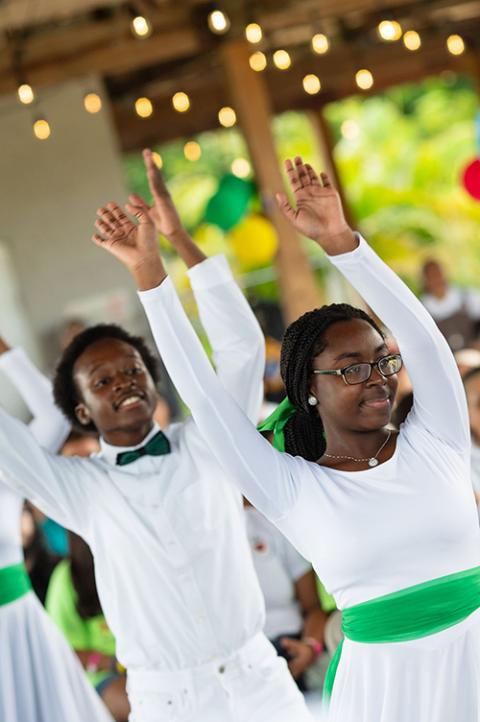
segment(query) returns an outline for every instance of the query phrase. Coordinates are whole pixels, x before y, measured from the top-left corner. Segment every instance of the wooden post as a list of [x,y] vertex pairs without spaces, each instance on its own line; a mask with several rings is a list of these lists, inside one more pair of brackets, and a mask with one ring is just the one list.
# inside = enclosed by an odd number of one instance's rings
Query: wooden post
[[[331,131],[323,112],[323,108],[319,108],[308,113],[317,143],[318,152],[325,169],[339,193],[342,201],[345,217],[351,228],[356,229],[357,224],[347,199],[336,165],[334,155],[334,145]],[[366,309],[366,304],[357,292],[346,279],[333,268],[330,268],[326,284],[326,294],[329,302],[347,301],[353,305]]]
[[342,201],[345,217],[350,226],[355,228],[355,222],[339,176],[334,157],[333,149],[334,147],[332,134],[324,115],[323,110],[320,106],[318,109],[309,111],[308,115],[312,126],[317,143],[319,154],[324,164],[325,169],[339,193]]
[[234,106],[247,143],[264,203],[264,207],[278,234],[278,250],[276,258],[276,265],[285,321],[289,323],[306,311],[321,305],[322,301],[311,266],[297,234],[278,208],[274,194],[285,190],[277,156],[271,126],[271,113],[269,99],[263,78],[249,67],[249,57],[253,51],[246,41],[236,40],[223,44],[222,51],[226,74]]

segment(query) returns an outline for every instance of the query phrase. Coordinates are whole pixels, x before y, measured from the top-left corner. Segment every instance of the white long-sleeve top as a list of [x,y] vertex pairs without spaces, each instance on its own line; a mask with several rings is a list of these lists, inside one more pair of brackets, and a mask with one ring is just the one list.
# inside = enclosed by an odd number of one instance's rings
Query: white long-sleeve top
[[[69,425],[59,410],[55,407],[50,383],[34,365],[21,348],[14,348],[0,355],[0,369],[17,389],[24,399],[33,416],[28,429],[39,444],[53,453],[61,446],[69,432]],[[20,563],[23,559],[20,522],[23,500],[22,496],[12,491],[4,485],[0,483],[0,568],[6,566]]]
[[[102,443],[100,455],[87,459],[54,457],[42,450],[22,423],[0,411],[0,477],[11,489],[23,493],[52,518],[84,537],[94,554],[97,588],[104,613],[117,642],[117,656],[127,668],[175,670],[199,665],[218,656],[228,656],[264,627],[264,603],[254,570],[246,535],[241,496],[227,480],[192,419],[172,426],[165,432],[171,443],[171,454],[157,457],[145,456],[126,466],[115,466],[117,454],[126,449]],[[253,421],[257,419],[261,402],[264,361],[264,341],[258,324],[222,257],[213,257],[194,267],[189,273],[200,314],[214,353],[219,383]],[[139,446],[157,431],[155,427]]]
[[352,252],[330,258],[397,338],[413,385],[415,404],[401,430],[393,457],[376,467],[354,472],[335,470],[275,450],[257,431],[218,382],[168,278],[157,288],[140,293],[154,336],[172,380],[220,463],[253,505],[275,523],[306,559],[310,561],[340,609],[426,580],[480,565],[480,534],[471,488],[469,464],[470,444],[467,408],[462,385],[452,354],[428,312],[390,268],[360,238],[358,247]]

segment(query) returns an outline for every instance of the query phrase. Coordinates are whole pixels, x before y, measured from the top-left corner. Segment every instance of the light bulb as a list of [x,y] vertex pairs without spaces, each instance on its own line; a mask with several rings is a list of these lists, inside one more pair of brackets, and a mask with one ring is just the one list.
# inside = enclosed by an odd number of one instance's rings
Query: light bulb
[[312,48],[315,53],[320,54],[324,54],[328,52],[330,44],[327,36],[322,33],[318,33],[313,36],[311,42]]
[[148,98],[144,97],[139,97],[135,102],[135,110],[138,115],[142,118],[147,118],[151,116],[153,112],[153,106],[151,102]]
[[102,102],[100,97],[97,93],[89,92],[84,97],[84,106],[86,111],[92,114],[98,113],[102,107]]
[[131,24],[133,33],[138,37],[145,38],[152,34],[152,27],[148,19],[143,16],[139,15],[139,16],[134,17]]
[[250,43],[254,44],[258,43],[262,40],[263,34],[261,26],[257,23],[249,23],[245,29],[245,34],[246,38]]
[[465,44],[463,39],[460,35],[456,34],[451,34],[447,39],[447,47],[449,52],[453,55],[457,56],[462,54],[465,50]]
[[229,30],[230,26],[230,21],[228,17],[225,13],[220,10],[214,10],[209,14],[208,19],[208,24],[211,31],[216,34],[221,34],[225,33]]
[[43,140],[48,139],[51,134],[51,129],[49,124],[47,120],[43,118],[40,118],[34,121],[33,127],[33,131],[38,140]]
[[239,158],[234,159],[231,165],[231,170],[234,175],[240,178],[244,178],[248,177],[251,171],[251,166],[248,160],[244,158],[239,157]]
[[224,127],[228,128],[234,126],[236,122],[236,114],[233,108],[227,106],[221,108],[218,113],[218,117],[220,124]]
[[410,31],[406,31],[403,37],[403,41],[406,48],[411,51],[417,51],[421,46],[421,38],[418,32],[413,30],[408,30]]
[[319,78],[314,74],[307,74],[303,79],[302,83],[304,89],[307,94],[314,95],[318,93],[321,89],[321,83]]
[[395,20],[385,20],[380,22],[377,29],[379,35],[383,40],[392,42],[399,40],[402,36],[402,30],[401,26],[399,22]]
[[267,59],[264,53],[260,51],[257,51],[250,56],[249,60],[249,64],[252,70],[259,72],[263,71],[267,65]]
[[188,111],[190,107],[190,100],[188,95],[184,91],[176,92],[172,98],[172,105],[176,111],[182,113]]
[[24,104],[31,104],[35,97],[32,87],[29,84],[25,83],[19,86],[17,90],[18,96],[20,101]]
[[291,58],[289,54],[286,50],[281,49],[274,52],[273,57],[273,61],[276,67],[281,70],[287,70],[291,65]]
[[186,159],[190,161],[196,161],[202,156],[202,151],[200,145],[195,141],[188,141],[184,146],[184,154]]
[[373,86],[374,82],[373,75],[368,69],[362,69],[357,72],[355,77],[357,86],[363,90],[368,90]]

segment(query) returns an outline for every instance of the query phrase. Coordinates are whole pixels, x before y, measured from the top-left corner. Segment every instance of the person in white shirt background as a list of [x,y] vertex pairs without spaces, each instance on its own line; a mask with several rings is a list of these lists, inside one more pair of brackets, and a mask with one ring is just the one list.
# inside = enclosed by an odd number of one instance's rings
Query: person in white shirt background
[[318,681],[319,674],[312,676],[312,667],[317,665],[324,650],[324,634],[328,616],[322,609],[317,589],[315,575],[310,564],[268,520],[245,499],[244,508],[246,517],[247,533],[251,548],[255,568],[265,600],[266,610],[265,634],[274,645],[279,653],[287,659],[291,673],[302,692],[319,686]]
[[[10,722],[113,722],[106,708],[86,680],[81,665],[63,637],[49,618],[31,588],[22,564],[23,557],[20,530],[23,502],[23,497],[0,482],[0,721]],[[50,384],[33,366],[21,349],[10,349],[6,342],[0,337],[0,369],[21,390],[25,401],[34,415],[26,434],[53,452],[57,451],[68,432],[68,426],[59,411],[54,407]]]
[[480,366],[466,372],[463,378],[467,399],[469,414],[472,443],[471,458],[471,468],[472,482],[478,510],[480,516]]
[[248,499],[281,530],[313,566],[342,611],[345,639],[329,678],[329,721],[339,722],[480,722],[480,531],[470,481],[470,435],[465,394],[451,350],[421,303],[346,223],[338,194],[324,173],[320,177],[298,157],[285,163],[297,207],[295,211],[284,196],[278,196],[279,205],[296,228],[319,244],[397,339],[413,385],[414,405],[398,434],[388,428],[402,356],[390,353],[377,323],[361,310],[339,303],[305,314],[288,328],[282,347],[282,373],[288,396],[275,418],[274,443],[285,444],[286,453],[280,453],[263,438],[221,386],[167,276],[154,239],[153,225],[144,207],[128,207],[139,223],[136,227],[114,204],[99,211],[103,222],[93,240],[124,264],[136,282],[151,328],[169,375],[219,461]]
[[[283,659],[279,658],[263,633],[264,605],[246,538],[241,496],[228,481],[192,419],[173,425],[162,433],[152,420],[157,401],[154,360],[142,341],[117,327],[96,326],[77,336],[61,357],[54,381],[55,397],[70,422],[87,429],[94,427],[100,435],[101,452],[90,459],[54,457],[39,447],[26,427],[0,409],[0,480],[16,492],[26,494],[43,512],[84,538],[94,555],[97,589],[105,617],[117,643],[117,658],[127,670],[127,687],[131,708],[130,722],[191,722],[307,722],[311,717]],[[264,340],[253,314],[222,257],[206,259],[183,228],[168,193],[155,169],[151,154],[144,155],[155,203],[150,211],[158,227],[186,263],[202,322],[214,352],[220,383],[254,423],[259,415],[264,365]]]
[[424,291],[421,300],[437,324],[437,325],[454,352],[479,342],[480,332],[480,292],[470,288],[463,289],[450,284],[441,263],[437,260],[432,258],[424,263],[422,271],[422,279]]

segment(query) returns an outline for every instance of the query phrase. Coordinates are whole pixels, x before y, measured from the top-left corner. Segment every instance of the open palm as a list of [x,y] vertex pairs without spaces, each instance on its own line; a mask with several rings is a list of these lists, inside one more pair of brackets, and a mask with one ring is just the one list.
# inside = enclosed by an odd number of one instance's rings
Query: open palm
[[299,232],[313,239],[322,245],[322,239],[338,235],[348,229],[338,192],[332,186],[327,174],[321,173],[319,178],[311,166],[304,163],[300,157],[295,157],[295,164],[289,159],[285,162],[285,166],[291,188],[293,192],[296,205],[295,209],[290,205],[285,194],[278,194],[277,199],[280,207],[286,216]]
[[107,250],[129,268],[133,268],[144,263],[149,257],[158,258],[158,249],[154,223],[143,207],[131,205],[127,205],[127,210],[137,219],[138,224],[133,223],[117,204],[111,202],[97,211],[97,219],[94,224],[98,232],[92,236],[92,240],[99,246]]
[[156,230],[173,243],[177,236],[184,232],[183,226],[172,198],[163,178],[162,174],[155,164],[152,153],[150,149],[145,149],[143,152],[144,161],[150,190],[153,200],[153,205],[149,206],[143,198],[136,194],[129,196],[129,200],[146,211],[154,223]]

